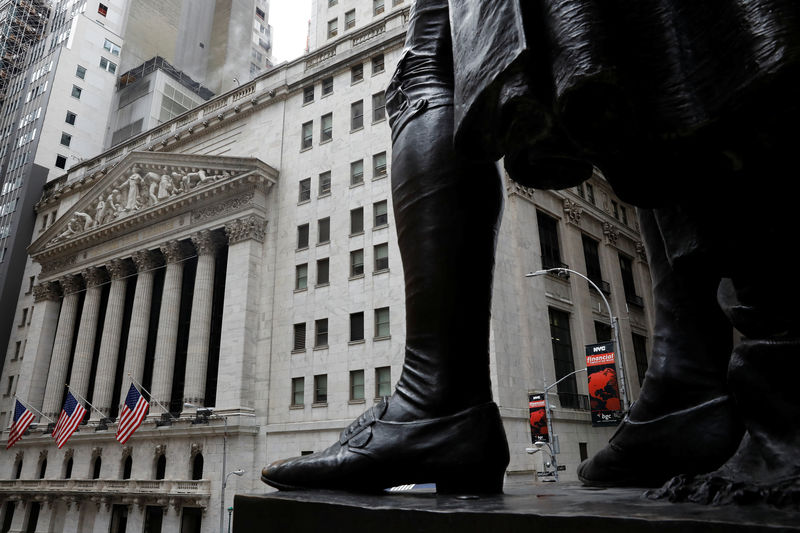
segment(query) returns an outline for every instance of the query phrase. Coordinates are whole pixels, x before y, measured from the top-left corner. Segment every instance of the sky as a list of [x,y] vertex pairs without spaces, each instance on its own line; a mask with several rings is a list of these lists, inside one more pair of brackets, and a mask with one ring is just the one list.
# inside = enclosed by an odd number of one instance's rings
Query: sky
[[303,54],[305,48],[309,22],[311,15],[311,0],[270,0],[269,24],[273,27],[273,55],[278,63],[294,59]]

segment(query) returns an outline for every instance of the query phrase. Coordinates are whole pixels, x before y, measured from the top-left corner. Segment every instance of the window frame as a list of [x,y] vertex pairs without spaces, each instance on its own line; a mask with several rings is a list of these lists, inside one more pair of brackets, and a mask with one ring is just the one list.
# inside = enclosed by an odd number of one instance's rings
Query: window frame
[[316,319],[314,325],[314,349],[323,349],[328,348],[329,335],[328,322],[327,317],[322,319]]
[[303,203],[307,202],[311,200],[311,178],[307,178],[300,180],[299,184],[298,197],[298,203]]
[[355,370],[351,370],[349,374],[349,402],[362,402],[366,400],[365,387],[365,373],[363,369],[359,369]]
[[364,249],[358,249],[350,251],[350,278],[363,277],[364,273]]
[[326,143],[332,141],[333,131],[333,113],[328,113],[321,116],[320,119],[320,144]]
[[313,147],[313,121],[308,121],[308,122],[301,124],[301,151],[309,149]]
[[[385,339],[391,337],[390,318],[391,320],[390,311],[390,307],[382,307],[374,310],[374,339]],[[385,327],[385,331],[381,328]]]
[[388,200],[382,200],[377,202],[373,203],[373,228],[376,229],[383,228],[388,226]]
[[[304,407],[304,393],[305,395],[304,386],[305,377],[295,377],[291,379],[291,387],[290,391],[291,393],[290,402],[291,400],[290,407]],[[298,403],[298,395],[300,400]]]
[[351,107],[350,120],[351,121],[350,128],[351,132],[357,131],[363,129],[364,125],[363,117],[364,115],[364,106],[363,99],[355,102],[351,103]]

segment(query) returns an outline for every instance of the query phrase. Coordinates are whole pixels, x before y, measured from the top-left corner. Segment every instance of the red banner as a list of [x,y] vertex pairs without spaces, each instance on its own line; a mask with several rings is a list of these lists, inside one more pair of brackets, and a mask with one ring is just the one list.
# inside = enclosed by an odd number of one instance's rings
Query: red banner
[[605,426],[618,424],[621,418],[621,405],[615,361],[615,347],[613,342],[586,345],[586,357],[589,394],[593,426]]
[[540,441],[549,442],[549,438],[547,420],[546,406],[543,394],[530,394],[529,399],[530,421],[532,442]]

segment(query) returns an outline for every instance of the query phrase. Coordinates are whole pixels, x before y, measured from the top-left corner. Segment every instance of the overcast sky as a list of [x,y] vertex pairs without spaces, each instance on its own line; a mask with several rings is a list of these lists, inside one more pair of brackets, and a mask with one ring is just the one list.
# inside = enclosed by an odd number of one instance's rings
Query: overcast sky
[[273,55],[278,63],[294,59],[301,55],[305,48],[309,22],[311,14],[311,0],[270,0],[269,24],[273,27]]

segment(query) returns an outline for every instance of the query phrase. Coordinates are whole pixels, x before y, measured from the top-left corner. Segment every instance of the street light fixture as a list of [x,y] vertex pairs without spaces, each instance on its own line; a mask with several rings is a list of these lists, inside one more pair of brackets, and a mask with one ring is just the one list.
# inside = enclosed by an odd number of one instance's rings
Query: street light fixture
[[[221,493],[220,521],[220,533],[224,533],[223,524],[225,492],[229,476],[234,475],[241,477],[245,474],[245,470],[240,468],[236,470],[228,473],[224,477]],[[228,509],[229,513],[228,527],[230,530],[231,515],[233,508],[231,507]]]
[[572,273],[584,279],[595,289],[602,299],[606,307],[611,322],[616,348],[616,352],[619,358],[620,389],[620,393],[623,405],[623,413],[628,410],[630,403],[628,399],[626,381],[625,363],[623,353],[622,344],[620,340],[618,319],[613,315],[610,304],[600,288],[590,279],[586,276],[572,269],[561,267],[556,267],[528,273],[525,277],[533,277],[553,273],[563,274],[566,273]]

